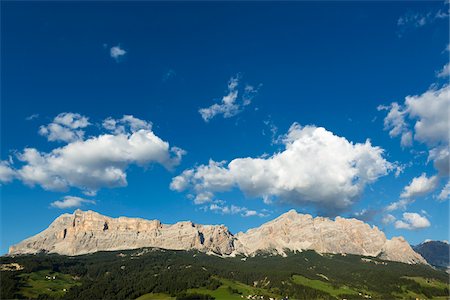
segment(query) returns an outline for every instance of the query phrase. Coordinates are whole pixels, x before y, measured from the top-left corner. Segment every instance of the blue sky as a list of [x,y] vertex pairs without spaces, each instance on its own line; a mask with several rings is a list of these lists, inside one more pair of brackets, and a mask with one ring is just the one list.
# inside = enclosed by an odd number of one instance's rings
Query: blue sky
[[77,208],[95,210],[105,215],[156,218],[167,224],[187,219],[199,223],[227,224],[233,233],[257,226],[292,208],[313,215],[357,217],[382,228],[389,237],[403,235],[413,244],[429,239],[448,240],[448,199],[444,187],[448,181],[448,65],[448,6],[442,2],[308,2],[160,3],[152,2],[46,3],[2,2],[1,85],[1,252],[5,253],[9,246],[44,229],[59,215]]

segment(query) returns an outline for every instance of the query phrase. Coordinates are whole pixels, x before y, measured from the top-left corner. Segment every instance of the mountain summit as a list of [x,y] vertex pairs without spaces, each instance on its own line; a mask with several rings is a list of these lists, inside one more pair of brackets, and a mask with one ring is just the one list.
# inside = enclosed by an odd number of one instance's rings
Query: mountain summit
[[43,252],[56,253],[64,255],[78,255],[102,251],[133,249],[145,247],[156,247],[165,249],[182,250],[194,249],[223,256],[243,255],[251,256],[260,251],[267,251],[275,254],[286,255],[286,251],[314,250],[319,253],[340,253],[379,257],[383,259],[412,264],[420,263],[427,264],[421,255],[415,252],[401,236],[388,240],[382,231],[359,220],[338,217],[334,220],[321,217],[314,218],[307,214],[300,214],[292,210],[256,228],[233,235],[224,225],[199,225],[188,221],[176,223],[172,225],[163,224],[159,221],[125,217],[111,218],[92,211],[77,210],[72,214],[64,214],[58,217],[46,230],[15,245],[10,247],[9,254],[11,255]]

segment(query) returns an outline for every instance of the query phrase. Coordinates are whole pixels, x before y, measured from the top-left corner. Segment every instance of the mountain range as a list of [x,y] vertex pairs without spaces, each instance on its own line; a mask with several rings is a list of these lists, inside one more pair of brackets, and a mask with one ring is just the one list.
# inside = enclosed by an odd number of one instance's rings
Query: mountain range
[[221,256],[234,256],[239,255],[252,256],[260,252],[269,252],[275,255],[286,255],[286,251],[314,250],[319,253],[350,254],[377,257],[382,259],[412,264],[427,264],[426,260],[412,249],[405,239],[398,237],[387,239],[384,233],[377,228],[359,220],[337,217],[333,220],[321,217],[314,218],[307,214],[300,214],[292,210],[258,227],[233,235],[225,225],[201,225],[186,221],[176,223],[171,225],[163,224],[159,221],[125,217],[111,218],[92,211],[77,210],[72,214],[64,214],[55,219],[48,228],[38,234],[10,247],[9,255],[41,253],[39,252],[55,253],[72,256],[103,251],[134,249],[145,247],[154,247],[173,250],[195,250]]
[[439,267],[450,269],[450,246],[448,242],[438,241],[433,241],[429,240],[422,243],[413,247],[413,249],[423,257],[425,258],[428,263],[434,266]]

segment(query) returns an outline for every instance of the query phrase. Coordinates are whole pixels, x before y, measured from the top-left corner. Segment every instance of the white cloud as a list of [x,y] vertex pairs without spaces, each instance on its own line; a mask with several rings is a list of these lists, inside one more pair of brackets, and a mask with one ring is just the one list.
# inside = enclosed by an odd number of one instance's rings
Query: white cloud
[[418,28],[423,27],[436,21],[440,19],[444,19],[449,17],[449,13],[441,10],[437,11],[430,11],[426,13],[420,13],[408,12],[402,16],[398,19],[397,24],[402,32],[410,28]]
[[123,49],[122,49],[120,45],[118,45],[110,48],[110,56],[118,62],[122,56],[123,56],[128,52]]
[[437,186],[439,181],[437,176],[432,176],[428,178],[425,173],[422,173],[421,176],[413,178],[409,185],[406,186],[400,196],[400,197],[405,198],[413,198],[425,195],[425,194],[429,193],[434,190]]
[[38,118],[39,116],[39,114],[33,114],[25,118],[27,121],[30,121]]
[[5,161],[0,161],[0,183],[6,183],[10,182],[15,178],[16,174],[15,170],[12,169],[9,162]]
[[448,113],[450,105],[450,86],[447,85],[439,89],[430,89],[421,95],[415,96],[407,96],[405,99],[405,106],[409,117],[416,120],[414,127],[415,132],[414,139],[429,146],[434,146],[440,144],[448,145],[449,141],[449,118]]
[[408,207],[406,206],[413,202],[413,200],[409,199],[401,199],[388,205],[385,209],[387,211],[404,210]]
[[441,78],[450,76],[450,63],[448,63],[437,73],[437,77]]
[[405,116],[407,112],[402,110],[402,107],[398,103],[394,102],[389,106],[384,106],[380,105],[377,109],[380,111],[383,110],[387,110],[388,112],[387,116],[384,119],[384,129],[389,131],[390,137],[396,137],[401,135],[401,145],[404,147],[408,147],[412,145],[412,135],[405,120]]
[[449,199],[450,197],[450,180],[443,188],[437,197],[440,201],[444,201]]
[[213,193],[232,190],[235,186],[250,197],[259,197],[263,199],[276,198],[283,202],[288,202],[298,205],[310,204],[329,214],[336,214],[349,208],[361,195],[366,185],[373,182],[393,169],[393,165],[383,158],[383,149],[372,146],[368,140],[364,143],[353,143],[342,137],[337,136],[321,127],[310,126],[302,127],[295,122],[284,137],[285,150],[266,158],[236,158],[227,165],[223,162],[210,161],[208,165],[202,165],[186,170],[172,180],[171,189],[179,191],[190,190],[197,195],[206,192]]
[[[280,141],[277,140],[278,127],[273,123],[269,115],[269,119],[263,122],[268,128],[270,132],[271,138],[271,144],[276,144]],[[266,135],[266,133],[264,129],[262,132],[263,135]]]
[[39,134],[46,137],[50,141],[56,141],[71,142],[84,139],[84,133],[86,133],[82,129],[90,125],[88,118],[79,114],[75,113],[62,113],[54,118],[53,122],[47,125],[41,126],[39,130]]
[[219,104],[216,103],[206,108],[199,109],[199,112],[204,121],[207,122],[216,116],[221,114],[225,118],[229,118],[234,116],[241,112],[244,107],[250,104],[252,100],[258,92],[259,87],[255,87],[247,84],[243,90],[243,94],[239,102],[239,89],[238,91],[240,77],[241,76],[237,75],[229,80],[227,94],[223,96]]
[[212,204],[205,208],[211,210],[209,211],[217,212],[223,214],[230,214],[234,215],[235,214],[239,214],[243,217],[247,217],[256,216],[263,217],[267,216],[266,214],[262,213],[260,213],[254,210],[250,210],[245,207],[236,206],[236,205],[227,206],[223,206],[216,204]]
[[373,220],[379,212],[378,210],[374,209],[362,209],[361,211],[353,213],[350,217],[355,218],[361,220],[365,222],[369,222]]
[[[384,120],[385,130],[389,130],[390,137],[403,136],[401,142],[403,146],[409,144],[412,139],[426,145],[429,150],[428,160],[432,161],[440,176],[449,176],[449,115],[448,115],[450,104],[450,86],[446,85],[440,88],[432,88],[420,95],[410,96],[406,97],[403,105],[394,102],[388,107],[380,105],[379,110],[386,109],[389,111]],[[409,130],[410,124],[408,123],[413,123],[413,131]],[[407,134],[411,136],[403,138]]]
[[104,120],[102,124],[104,128],[117,134],[123,134],[130,130],[131,132],[135,132],[141,129],[147,130],[151,130],[152,126],[152,123],[147,121],[136,118],[131,115],[125,115],[120,119],[114,119],[110,117]]
[[[34,148],[26,148],[23,152],[18,154],[19,160],[24,164],[15,171],[18,179],[29,185],[39,185],[48,190],[66,190],[70,187],[76,187],[89,194],[93,194],[99,189],[105,187],[119,187],[127,185],[126,170],[132,164],[143,167],[153,163],[157,163],[169,169],[179,164],[185,151],[176,147],[170,147],[169,143],[156,136],[150,128],[150,123],[130,116],[124,116],[113,129],[114,134],[101,134],[85,140],[76,140],[62,147],[56,148],[47,153],[41,152]],[[82,125],[66,122],[67,127],[77,128]]]
[[411,230],[427,228],[427,227],[432,226],[427,218],[416,213],[411,213],[405,212],[407,213],[403,213],[403,217],[402,220],[399,220],[395,222],[395,228],[400,229],[404,229]]
[[381,219],[382,223],[386,225],[395,222],[396,218],[392,215],[391,214],[387,214]]
[[64,209],[78,207],[82,206],[84,204],[93,204],[97,203],[93,200],[84,199],[79,197],[71,196],[65,196],[62,200],[58,200],[51,203],[51,206],[54,207],[61,209]]

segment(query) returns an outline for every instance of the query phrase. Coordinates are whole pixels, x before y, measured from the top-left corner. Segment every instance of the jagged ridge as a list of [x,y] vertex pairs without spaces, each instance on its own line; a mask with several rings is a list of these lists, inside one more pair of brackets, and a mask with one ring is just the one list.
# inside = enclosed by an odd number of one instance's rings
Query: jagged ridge
[[246,255],[254,255],[259,251],[268,251],[285,256],[287,250],[291,251],[314,250],[320,253],[344,253],[378,257],[383,259],[413,264],[426,262],[420,255],[416,253],[402,237],[388,240],[380,230],[359,220],[338,217],[334,220],[320,217],[315,218],[306,214],[300,214],[292,210],[259,227],[233,235],[224,225],[201,225],[190,222],[179,222],[169,226],[157,220],[146,220],[138,218],[110,218],[92,211],[77,210],[72,214],[64,214],[59,217],[44,231],[15,245],[10,247],[9,254],[30,254],[44,251],[66,255],[78,255],[102,251],[133,249],[145,247],[155,247],[176,250],[187,250],[194,249],[204,252],[227,256],[239,254]]

